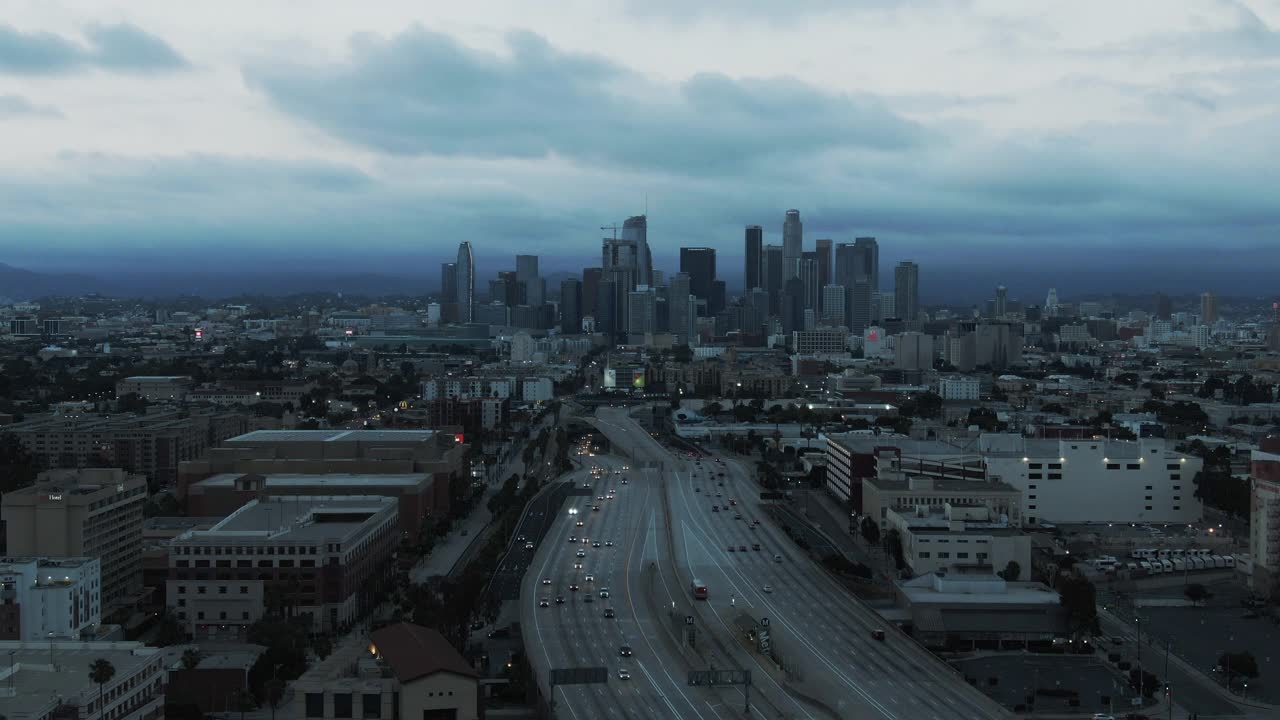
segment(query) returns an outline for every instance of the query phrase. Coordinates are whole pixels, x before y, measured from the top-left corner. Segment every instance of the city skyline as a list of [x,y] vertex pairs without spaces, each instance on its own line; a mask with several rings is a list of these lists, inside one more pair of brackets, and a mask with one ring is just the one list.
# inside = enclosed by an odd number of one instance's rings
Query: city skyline
[[[710,4],[683,16],[671,3],[603,5],[589,27],[573,12],[535,12],[528,8],[447,8],[427,18],[405,3],[359,13],[334,6],[301,16],[284,3],[261,3],[253,13],[174,12],[163,3],[135,3],[71,12],[55,3],[30,3],[0,30],[0,120],[8,136],[0,262],[38,270],[173,270],[192,265],[229,272],[278,260],[311,271],[341,260],[343,268],[375,272],[444,261],[461,238],[494,255],[592,246],[593,229],[646,211],[655,265],[683,246],[712,246],[725,261],[740,253],[743,226],[761,223],[767,244],[781,243],[778,215],[798,207],[810,238],[884,237],[907,257],[928,254],[961,261],[999,260],[1016,251],[1031,259],[1082,248],[1109,262],[1199,263],[1197,248],[1212,242],[1217,262],[1274,268],[1268,252],[1280,222],[1266,189],[1277,147],[1271,67],[1280,5],[1255,3],[1153,4],[1116,17],[1103,2],[1034,14],[1014,4],[908,3],[894,11],[879,3],[800,2],[783,13],[764,4]],[[614,60],[614,44],[661,36],[676,52]],[[597,132],[622,118],[638,123],[625,139]],[[431,81],[425,88],[397,82],[398,67]],[[324,88],[350,99],[335,106]],[[823,47],[859,47],[846,55]]]

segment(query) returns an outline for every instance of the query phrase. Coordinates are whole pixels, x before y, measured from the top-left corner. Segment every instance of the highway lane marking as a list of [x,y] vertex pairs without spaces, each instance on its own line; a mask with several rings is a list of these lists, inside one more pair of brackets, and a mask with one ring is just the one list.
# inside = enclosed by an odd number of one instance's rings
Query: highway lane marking
[[[626,575],[625,593],[627,602],[637,627],[642,627],[632,596],[631,587],[632,577],[629,571]],[[703,717],[666,670],[665,665],[661,665],[662,673],[699,719]],[[677,718],[682,717],[668,697],[659,687],[643,664],[638,663],[642,670],[654,685],[655,689]],[[632,535],[632,541],[629,545],[625,567],[629,570],[631,566],[636,544],[634,538],[642,533],[637,532]],[[649,638],[647,634],[640,634],[642,639],[654,658],[660,657]],[[643,547],[647,542],[647,538],[641,544],[641,556],[645,555]],[[645,494],[646,500],[651,489],[646,487]]]
[[[726,562],[718,568],[730,585],[745,598],[752,597],[747,593],[743,593],[741,587],[728,576],[730,572],[737,576],[740,583],[752,588],[752,594],[770,611],[772,620],[781,624],[823,664],[831,670],[839,680],[859,694],[872,707],[878,710],[886,717],[893,719],[897,717],[856,683],[850,680],[844,672],[828,659],[783,615],[779,614],[777,608],[760,594],[754,593],[754,587],[747,583],[736,563],[728,563],[727,552],[718,549],[714,554],[709,546],[711,539],[704,530],[691,523],[685,523],[689,530],[688,536],[698,543],[710,558],[715,558],[718,552]],[[712,611],[726,628],[730,627],[712,606]],[[705,543],[699,536],[705,537]]]
[[[909,656],[900,648],[887,648],[873,647],[874,652],[864,650],[861,654],[875,662],[877,658],[896,667],[902,662],[901,671],[905,673],[909,671],[924,672],[932,684],[946,695],[933,694],[933,700],[943,706],[948,706],[951,699],[958,700],[983,718],[987,714],[973,698],[964,696],[969,687],[957,684],[955,675],[944,675],[936,666],[926,662],[921,663]],[[855,598],[846,606],[836,607],[836,622],[847,625],[851,638],[856,636],[855,630],[866,630],[883,622],[879,615],[866,608]],[[795,572],[801,582],[810,583],[818,594],[833,587],[837,595],[849,594],[847,590],[819,570],[820,581],[814,574]],[[791,547],[785,550],[787,558],[793,561],[792,567],[795,571],[800,563],[795,563]],[[922,696],[912,695],[913,701],[931,708]],[[868,672],[868,668],[861,663],[854,663],[862,672]],[[872,667],[877,672],[883,671],[882,664],[878,663]],[[983,695],[979,695],[978,700],[994,703]],[[1001,707],[1002,716],[1008,717],[1008,712]],[[769,535],[774,536],[773,528],[768,528]],[[807,562],[807,556],[802,556],[802,562]],[[740,478],[733,477],[734,485]],[[850,638],[850,644],[856,647]],[[826,588],[820,587],[825,582]],[[875,622],[868,622],[869,617]]]

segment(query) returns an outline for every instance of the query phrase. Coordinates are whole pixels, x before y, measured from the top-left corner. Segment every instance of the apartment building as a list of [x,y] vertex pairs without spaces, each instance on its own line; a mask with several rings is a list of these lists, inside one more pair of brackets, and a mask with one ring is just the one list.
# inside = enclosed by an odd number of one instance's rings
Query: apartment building
[[942,571],[955,567],[983,570],[991,574],[1002,571],[1013,561],[1021,571],[1019,577],[1006,578],[1015,581],[1029,578],[1031,567],[1031,538],[1004,518],[994,513],[985,504],[947,503],[940,505],[916,505],[887,508],[884,521],[889,530],[897,530],[901,539],[904,559],[915,576]]
[[142,474],[157,484],[173,483],[180,463],[198,458],[225,439],[246,433],[250,428],[251,417],[240,413],[172,410],[143,415],[125,414],[106,415],[88,414],[65,414],[46,416],[7,426],[5,431],[13,433],[41,466],[47,468],[115,467]]
[[1134,442],[1094,438],[1043,440],[1008,434],[982,434],[978,444],[989,477],[1010,484],[1023,492],[1027,525],[1046,521],[1069,523],[1130,522],[1186,524],[1201,520],[1203,507],[1195,496],[1193,480],[1204,464],[1200,458],[1173,451],[1162,438],[1142,438]]
[[[0,656],[8,660],[0,665],[0,715],[9,720],[51,720],[57,718],[104,718],[108,720],[162,720],[164,716],[166,673],[163,649],[144,646],[141,642],[93,642],[40,640],[36,642],[0,641]],[[90,679],[88,668],[99,658],[108,661],[115,670],[114,676],[100,687]]]
[[271,605],[279,604],[281,611],[296,617],[310,617],[312,632],[343,632],[374,608],[390,587],[397,538],[398,502],[392,498],[377,496],[320,497],[291,495],[251,501],[208,530],[188,530],[171,541],[169,549],[170,577],[166,585],[166,599],[170,612],[197,638],[241,638],[250,625],[262,617]]
[[100,562],[102,604],[109,608],[134,602],[142,591],[142,549],[143,509],[147,496],[147,485],[144,476],[112,468],[77,469],[42,472],[34,485],[5,494],[0,501],[0,513],[5,523],[8,552],[13,556],[43,557],[52,559],[95,558]]
[[938,383],[938,393],[944,401],[977,401],[980,397],[980,382],[977,377],[964,375],[946,375],[939,378]]
[[1250,532],[1250,550],[1253,560],[1254,575],[1252,579],[1254,592],[1270,596],[1280,590],[1280,451],[1280,442],[1269,439],[1263,441],[1263,447],[1273,451],[1257,450],[1251,451],[1251,462],[1252,494]]
[[46,641],[50,638],[93,640],[101,619],[101,563],[95,558],[66,558],[2,557],[0,561],[0,640]]

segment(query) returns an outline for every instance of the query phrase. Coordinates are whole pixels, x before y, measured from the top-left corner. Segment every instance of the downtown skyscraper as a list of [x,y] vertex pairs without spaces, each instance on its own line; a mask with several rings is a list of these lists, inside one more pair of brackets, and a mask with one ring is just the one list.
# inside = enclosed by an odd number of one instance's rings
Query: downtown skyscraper
[[763,231],[760,225],[748,225],[745,230],[744,264],[744,293],[756,288],[763,288],[762,277],[763,245]]
[[637,284],[653,285],[653,271],[651,251],[647,239],[647,215],[628,217],[624,222],[622,230],[622,239],[634,243],[637,250]]
[[456,265],[456,285],[459,322],[467,323],[472,322],[475,292],[475,275],[474,260],[471,246],[469,242],[465,241],[459,244]]
[[898,317],[908,323],[914,323],[918,318],[919,278],[919,268],[916,263],[909,261],[899,262],[895,269],[895,285],[894,296],[895,310]]
[[799,276],[799,264],[803,248],[803,227],[798,209],[791,209],[786,212],[783,227],[783,280]]

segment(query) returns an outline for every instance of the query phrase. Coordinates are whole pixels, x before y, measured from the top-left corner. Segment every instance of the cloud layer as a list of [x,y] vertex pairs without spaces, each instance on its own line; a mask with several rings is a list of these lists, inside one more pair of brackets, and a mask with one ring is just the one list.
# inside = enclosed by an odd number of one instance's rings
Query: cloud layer
[[0,25],[0,73],[27,74],[47,74],[64,73],[86,68],[97,68],[121,72],[150,72],[176,70],[187,67],[188,62],[166,42],[130,24],[91,24],[83,30],[87,45],[50,32],[24,32],[7,25]]

